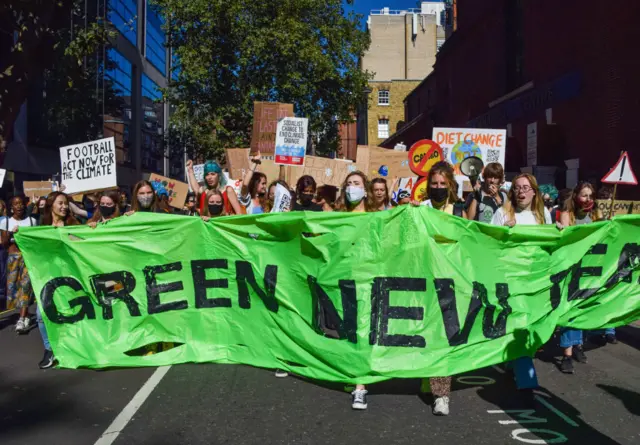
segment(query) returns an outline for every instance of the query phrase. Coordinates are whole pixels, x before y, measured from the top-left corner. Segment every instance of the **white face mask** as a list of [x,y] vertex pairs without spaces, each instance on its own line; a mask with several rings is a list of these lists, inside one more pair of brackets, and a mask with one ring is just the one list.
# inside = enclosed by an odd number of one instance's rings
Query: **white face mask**
[[365,189],[360,187],[354,186],[348,186],[346,189],[346,197],[350,204],[356,204],[360,202],[364,198],[365,194]]
[[140,204],[143,208],[147,208],[150,207],[153,201],[153,196],[143,196],[145,197],[138,196],[137,198]]

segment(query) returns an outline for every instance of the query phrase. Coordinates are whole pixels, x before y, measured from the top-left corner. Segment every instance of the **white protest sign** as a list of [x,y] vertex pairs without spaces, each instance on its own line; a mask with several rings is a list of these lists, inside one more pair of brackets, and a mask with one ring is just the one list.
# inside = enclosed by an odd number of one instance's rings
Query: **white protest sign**
[[193,165],[194,174],[197,181],[197,182],[201,184],[204,183],[204,164]]
[[0,188],[3,185],[6,173],[6,169],[0,169]]
[[306,152],[307,142],[307,138],[308,118],[284,117],[278,121],[275,144],[275,164],[280,165],[284,165],[303,166]]
[[100,190],[117,187],[115,141],[113,137],[98,140],[60,148],[62,184],[66,187],[65,191],[68,195],[87,191]]
[[270,213],[274,213],[285,212],[290,211],[291,207],[291,195],[289,191],[285,187],[280,184],[277,184],[275,194],[273,207]]
[[433,128],[433,141],[440,145],[443,151],[443,159],[450,163],[453,167],[459,187],[458,193],[462,197],[463,187],[460,185],[469,180],[465,177],[460,170],[460,163],[468,157],[473,156],[479,157],[483,161],[484,165],[495,162],[500,164],[504,167],[505,165],[507,130],[497,129],[459,128]]

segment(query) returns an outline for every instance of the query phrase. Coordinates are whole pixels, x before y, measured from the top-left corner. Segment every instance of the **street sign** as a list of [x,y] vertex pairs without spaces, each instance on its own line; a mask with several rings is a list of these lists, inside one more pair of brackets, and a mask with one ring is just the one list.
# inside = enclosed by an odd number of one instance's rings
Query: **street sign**
[[637,179],[632,169],[630,162],[628,153],[626,151],[621,154],[620,158],[614,167],[602,178],[601,182],[609,184],[615,184],[638,185]]

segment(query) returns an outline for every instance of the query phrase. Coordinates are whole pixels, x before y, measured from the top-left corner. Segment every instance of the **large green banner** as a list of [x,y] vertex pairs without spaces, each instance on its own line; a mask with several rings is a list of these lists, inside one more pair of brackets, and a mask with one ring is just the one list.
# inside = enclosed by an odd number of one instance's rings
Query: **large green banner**
[[[152,214],[122,217],[98,227],[22,228],[16,237],[25,259],[57,359],[63,368],[152,366],[191,362],[241,363],[263,367],[284,369],[307,377],[335,381],[369,383],[393,377],[419,377],[452,375],[532,354],[551,337],[556,325],[592,329],[624,325],[640,317],[640,217],[632,216],[558,231],[555,226],[495,227],[461,219],[427,208],[402,207],[391,211],[363,214],[325,213],[288,213],[220,218],[205,224],[200,218]],[[159,343],[171,346],[156,354],[144,355],[147,346]]]

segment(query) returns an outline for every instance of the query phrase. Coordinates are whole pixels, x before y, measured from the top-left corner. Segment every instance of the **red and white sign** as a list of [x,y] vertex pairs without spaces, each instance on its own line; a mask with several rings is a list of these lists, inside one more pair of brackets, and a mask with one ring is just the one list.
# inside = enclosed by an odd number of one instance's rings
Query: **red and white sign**
[[614,167],[602,178],[601,182],[609,184],[615,184],[638,185],[637,179],[632,169],[630,162],[628,153],[626,151],[622,153],[620,158]]
[[275,164],[280,165],[304,166],[304,162],[307,144],[307,140],[308,118],[286,117],[278,121],[277,128],[275,148]]

